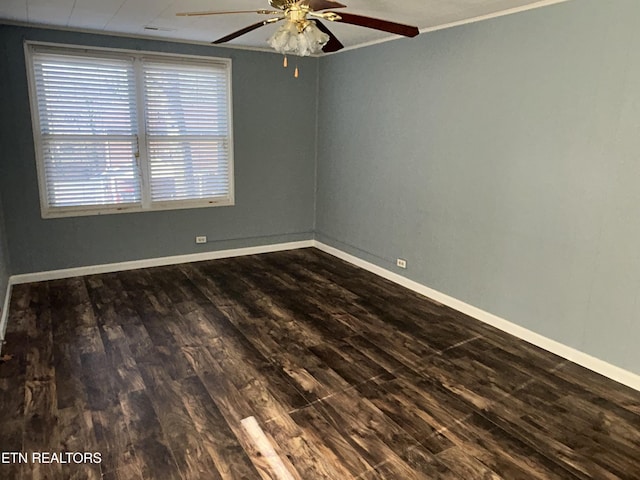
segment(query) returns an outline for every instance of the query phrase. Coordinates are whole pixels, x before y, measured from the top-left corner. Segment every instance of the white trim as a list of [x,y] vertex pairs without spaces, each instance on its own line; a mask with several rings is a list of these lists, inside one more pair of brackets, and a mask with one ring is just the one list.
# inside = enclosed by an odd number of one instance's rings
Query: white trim
[[190,254],[122,262],[39,272],[15,275],[10,278],[11,284],[19,284],[97,274],[171,265],[217,259],[274,252],[312,247],[314,244],[312,239],[301,241],[257,246]]
[[[38,23],[34,23],[4,19],[0,19],[0,25],[35,28],[83,33],[157,41],[206,46],[212,48],[253,51],[281,55],[272,49],[263,47],[222,44],[213,45],[209,42],[204,41],[190,40],[154,35],[143,35],[139,34],[82,28],[76,28]],[[426,33],[482,21],[566,2],[570,0],[541,0],[534,3],[471,18],[420,29],[420,33]],[[336,52],[311,55],[315,58],[336,54],[403,38],[395,35],[347,47]]]
[[0,316],[0,353],[2,352],[8,319],[8,314],[10,302],[12,286],[11,280],[9,280],[6,290],[1,313]]
[[[437,25],[420,29],[420,34],[432,32],[478,22],[509,15],[566,2],[570,0],[541,0],[534,3],[474,17],[444,24]],[[401,39],[402,37],[395,35],[347,47],[338,51],[318,56],[322,56],[338,54],[344,52]]]
[[140,186],[140,209],[150,210],[152,206],[151,197],[151,169],[148,152],[147,135],[147,107],[145,99],[145,87],[144,80],[143,59],[142,55],[134,58],[135,92],[137,123],[138,125],[136,138],[137,148],[136,166],[138,171]]
[[36,48],[44,49],[48,49],[53,52],[69,50],[73,50],[93,56],[100,55],[109,58],[121,59],[125,54],[133,57],[156,60],[166,60],[171,57],[171,62],[190,64],[194,62],[198,62],[204,65],[208,65],[218,62],[230,67],[232,63],[232,59],[227,57],[220,57],[202,54],[184,54],[180,53],[164,52],[160,50],[140,50],[127,48],[95,46],[91,45],[59,42],[52,42],[26,39],[24,42],[25,48],[32,46]]
[[91,207],[57,207],[45,211],[41,209],[41,217],[44,219],[50,219],[71,217],[100,216],[117,214],[136,213],[154,212],[203,208],[232,206],[236,205],[232,197],[228,196],[221,200],[210,199],[200,200],[181,200],[158,202],[154,202],[151,207],[147,208],[134,204],[117,204],[112,207],[103,207],[99,208]]
[[[156,51],[138,50],[25,40],[23,45],[27,74],[29,96],[39,191],[41,216],[43,219],[171,210],[226,206],[233,206],[235,202],[233,115],[232,90],[232,59],[202,55],[186,55]],[[138,180],[141,198],[139,202],[126,204],[74,206],[68,207],[56,207],[50,205],[45,160],[43,151],[39,102],[39,93],[35,79],[34,54],[42,52],[81,57],[87,56],[129,61],[133,68],[137,126],[132,135],[122,136],[127,139],[137,139],[137,160]],[[228,170],[228,192],[224,196],[175,200],[152,201],[150,174],[151,160],[148,155],[147,140],[145,88],[143,82],[143,64],[145,60],[164,62],[170,65],[194,65],[219,69],[224,72],[226,80],[226,114],[228,126],[227,135],[218,136],[228,142],[227,162]],[[183,135],[175,138],[185,139],[189,136]],[[117,138],[113,134],[104,138]],[[64,138],[74,138],[70,134]]]
[[336,248],[315,240],[312,245],[318,249],[423,295],[487,324],[564,358],[636,390],[640,391],[640,375],[621,368],[544,336],[445,294],[393,272],[361,259]]
[[73,268],[25,274],[11,276],[5,297],[0,326],[1,338],[3,338],[8,316],[8,310],[12,285],[95,274],[106,273],[161,266],[290,250],[313,247],[430,298],[478,320],[573,362],[636,390],[640,391],[640,375],[621,368],[532,331],[438,291],[316,240],[300,241],[174,256]]

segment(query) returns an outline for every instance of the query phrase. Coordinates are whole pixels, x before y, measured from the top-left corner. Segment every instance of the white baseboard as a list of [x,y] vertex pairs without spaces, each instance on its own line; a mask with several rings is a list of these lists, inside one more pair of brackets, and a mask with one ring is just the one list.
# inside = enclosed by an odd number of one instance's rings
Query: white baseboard
[[15,275],[10,278],[10,284],[19,284],[75,277],[80,276],[114,272],[194,262],[217,259],[266,253],[311,247],[315,244],[313,240],[300,241],[233,249],[164,257],[97,265],[64,269]]
[[640,376],[634,373],[621,368],[532,331],[452,297],[395,273],[328,245],[318,241],[314,241],[314,246],[318,249],[423,295],[487,324],[564,358],[636,390],[640,391]]
[[8,314],[11,295],[12,285],[10,281],[7,286],[4,298],[3,297],[2,309],[0,313],[0,354],[1,354],[4,343],[5,334],[8,320]]
[[339,258],[423,295],[512,335],[634,389],[640,391],[640,376],[532,331],[438,291],[316,240],[301,241],[199,253],[98,265],[16,275],[11,277],[5,296],[0,323],[0,339],[4,339],[12,285],[26,283],[129,270],[249,255],[313,247]]

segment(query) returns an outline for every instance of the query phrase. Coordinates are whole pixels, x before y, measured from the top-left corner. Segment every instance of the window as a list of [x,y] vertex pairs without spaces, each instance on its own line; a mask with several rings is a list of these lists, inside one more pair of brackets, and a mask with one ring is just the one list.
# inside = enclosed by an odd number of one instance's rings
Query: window
[[208,59],[123,51],[61,47],[38,44],[26,44],[34,134],[43,218],[52,217],[183,208],[233,204],[233,178],[230,79],[230,61],[225,59]]

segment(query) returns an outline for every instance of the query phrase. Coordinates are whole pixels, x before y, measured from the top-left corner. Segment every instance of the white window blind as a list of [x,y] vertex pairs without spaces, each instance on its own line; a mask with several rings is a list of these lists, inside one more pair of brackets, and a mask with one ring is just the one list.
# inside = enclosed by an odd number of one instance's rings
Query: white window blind
[[27,52],[30,68],[30,88],[43,216],[79,215],[233,204],[233,196],[230,79],[229,61],[191,59],[127,52],[81,50],[30,44]]
[[37,91],[37,104],[40,120],[41,149],[46,182],[47,203],[54,207],[119,204],[140,202],[141,197],[135,158],[137,136],[135,90],[133,65],[131,60],[122,60],[36,53],[33,57],[34,78]]
[[146,114],[146,129],[150,169],[152,201],[163,201],[181,199],[224,197],[229,194],[229,121],[227,113],[227,97],[226,72],[215,65],[175,65],[164,62],[144,60],[143,65]]

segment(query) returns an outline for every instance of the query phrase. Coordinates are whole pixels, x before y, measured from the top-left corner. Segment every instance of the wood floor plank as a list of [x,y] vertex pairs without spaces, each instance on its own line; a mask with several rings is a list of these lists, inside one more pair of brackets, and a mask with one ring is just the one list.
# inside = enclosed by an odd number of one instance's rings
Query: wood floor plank
[[74,405],[79,405],[84,406],[88,405],[88,400],[85,387],[83,383],[83,369],[79,351],[74,345],[62,341],[54,342],[53,349],[55,375],[57,404],[59,409],[68,408]]
[[538,478],[553,479],[574,478],[567,470],[557,463],[543,455],[520,440],[512,436],[489,421],[478,413],[473,413],[463,422],[450,427],[442,434],[469,455],[478,460],[495,472],[500,472],[500,476],[510,479],[523,479]]
[[598,398],[593,399],[574,396],[566,396],[559,399],[556,403],[570,412],[572,416],[580,418],[584,423],[584,429],[596,432],[619,445],[640,451],[640,416],[636,416],[621,408],[606,402],[605,409]]
[[[25,424],[22,414],[10,416],[3,421],[0,431],[0,442],[1,450],[7,452],[24,452],[23,445],[23,440]],[[24,466],[18,463],[0,463],[0,478],[13,479],[18,479],[22,477],[22,473],[25,469]],[[0,411],[5,412],[4,409]]]
[[[173,276],[173,285],[178,285],[183,290],[180,299],[184,302],[197,303],[205,314],[201,321],[208,326],[206,330],[215,332],[215,336],[209,336],[207,344],[210,352],[220,366],[234,379],[237,388],[241,388],[256,378],[265,378],[269,387],[268,394],[274,396],[289,410],[303,406],[307,401],[283,373],[270,362],[243,332],[239,326],[230,321],[223,312],[206,303],[206,290],[201,290],[184,276]],[[173,312],[179,322],[186,323],[179,312]]]
[[[634,391],[395,284],[310,247],[290,251],[88,276],[13,286],[4,352],[13,356],[0,365],[0,451],[99,451],[101,464],[0,464],[0,478],[33,479],[163,479],[276,480],[276,457],[295,480],[430,479],[585,479],[640,479],[640,392]],[[272,459],[245,425],[251,417],[275,453]]]
[[[385,461],[364,473],[358,477],[358,480],[395,480],[400,478],[404,478],[405,472],[403,468],[391,461]],[[444,465],[440,464],[433,472],[430,472],[430,479],[439,480],[462,480],[456,474],[447,469]],[[445,471],[439,471],[444,467]]]
[[119,395],[130,392],[144,390],[146,387],[139,368],[138,363],[132,353],[128,343],[124,336],[113,336],[110,338],[107,332],[103,337],[103,343],[105,347],[105,368],[111,369],[110,370],[114,390]]
[[348,438],[334,428],[324,416],[312,405],[292,412],[291,417],[304,431],[312,433],[310,434],[322,438],[325,448],[331,450],[333,457],[338,459],[341,466],[349,473],[345,478],[357,478],[365,472],[371,469],[371,467],[351,443]]
[[[25,424],[22,451],[30,455],[35,452],[49,451],[49,447],[57,444],[59,440],[56,429],[57,423],[56,386],[53,380],[45,381],[25,381],[25,407],[24,412]],[[57,463],[30,463],[26,464],[22,472],[24,478],[57,478],[61,476],[61,465]]]
[[[352,446],[357,449],[370,465],[377,465],[385,461],[393,462],[398,469],[404,472],[405,478],[431,478],[434,468],[435,458],[404,430],[388,418],[370,401],[349,391],[332,396],[313,405],[332,426],[348,439]],[[422,455],[415,454],[420,451]]]
[[351,347],[351,352],[347,352],[349,345],[345,343],[336,348],[325,345],[319,345],[308,349],[312,352],[333,370],[339,374],[349,385],[354,386],[368,381],[373,378],[384,375],[387,378],[393,378],[393,374],[373,362],[361,361],[364,356]]
[[169,447],[160,423],[147,392],[139,392],[135,391],[120,397],[127,430],[130,434],[134,453],[137,460],[143,478],[155,478],[178,479],[183,478],[175,459]]
[[91,421],[96,442],[96,452],[101,453],[101,471],[105,474],[111,474],[116,478],[129,478],[142,479],[142,467],[141,460],[135,453],[124,413],[120,404],[105,410],[91,412]]
[[208,452],[203,448],[202,441],[191,418],[182,403],[182,394],[179,383],[171,378],[161,365],[142,363],[139,366],[148,393],[150,401],[165,439],[181,472],[181,477],[188,480],[197,479],[207,476],[212,479],[221,478]]
[[[309,401],[314,401],[350,387],[350,384],[331,369],[309,350],[304,347],[305,341],[296,341],[299,332],[291,332],[291,325],[293,321],[279,323],[264,317],[246,320],[246,312],[233,308],[226,307],[223,315],[238,328],[256,350],[279,371],[285,374],[288,381]],[[291,403],[295,408],[295,403]]]
[[[192,364],[199,379],[218,410],[224,418],[226,423],[250,459],[261,478],[266,479],[275,478],[273,468],[266,459],[262,457],[257,445],[242,427],[242,420],[253,416],[255,412],[245,397],[236,387],[207,348],[202,349],[190,348],[186,353]],[[301,478],[282,450],[279,445],[274,445],[276,452],[291,475],[296,479]]]
[[570,384],[578,385],[585,391],[592,392],[598,397],[608,401],[608,405],[613,405],[624,408],[636,415],[640,415],[640,399],[638,392],[624,385],[612,381],[583,367],[571,362],[565,362],[556,369],[554,369],[553,374],[556,379],[561,379]]
[[[512,436],[526,443],[533,449],[546,457],[554,460],[576,477],[583,479],[613,479],[619,477],[596,463],[589,457],[567,444],[566,428],[555,428],[551,425],[541,425],[537,424],[526,417],[529,410],[526,405],[518,401],[516,397],[510,399],[508,403],[502,402],[496,402],[483,412],[483,416]],[[547,428],[551,428],[552,434],[549,434]]]
[[360,328],[360,334],[347,340],[358,338],[364,338],[366,343],[371,343],[374,347],[370,346],[364,347],[364,343],[360,343],[360,348],[364,348],[369,351],[375,350],[387,352],[395,361],[416,371],[419,371],[426,360],[430,357],[438,353],[434,350],[418,340],[398,330],[391,327],[375,317],[368,314],[363,311],[358,319],[353,314],[345,314],[335,317],[341,321],[352,324],[357,322],[366,326]]
[[500,480],[505,480],[518,477],[511,477],[507,475],[514,473],[511,471],[506,471],[504,477],[499,475],[473,456],[469,455],[465,448],[456,447],[447,450],[438,455],[438,460],[445,464],[449,468],[453,470],[455,474],[464,479]]
[[192,419],[196,429],[200,433],[204,447],[216,465],[216,469],[222,479],[229,480],[248,478],[257,478],[259,474],[227,423],[222,414],[198,377],[194,376],[180,381],[183,394],[182,398],[185,408]]
[[385,387],[394,381],[376,381],[365,382],[357,387],[358,392],[372,403],[389,419],[404,429],[416,442],[423,446],[431,453],[435,455],[456,445],[442,433],[437,424],[428,421],[421,410],[419,405],[405,398],[389,394]]
[[142,478],[139,473],[127,468],[121,470],[109,471],[102,473],[102,480],[139,480]]
[[301,429],[289,415],[285,414],[274,418],[264,424],[263,429],[273,438],[275,442],[282,446],[286,456],[302,478],[313,478],[329,480],[339,478],[349,478],[349,472],[337,458],[331,449],[326,446],[323,437],[316,434],[306,429]]

